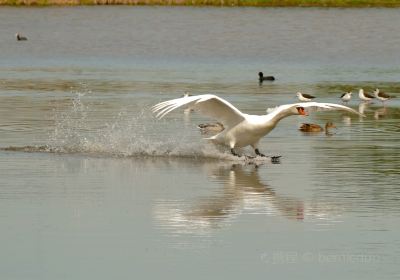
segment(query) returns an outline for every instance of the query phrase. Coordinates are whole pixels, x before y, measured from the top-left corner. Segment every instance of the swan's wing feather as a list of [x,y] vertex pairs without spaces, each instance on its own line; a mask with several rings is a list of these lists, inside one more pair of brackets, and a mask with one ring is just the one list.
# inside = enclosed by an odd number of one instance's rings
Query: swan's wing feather
[[301,103],[288,104],[284,105],[278,106],[274,108],[269,108],[267,109],[267,113],[272,113],[276,114],[282,111],[287,110],[294,107],[300,107],[307,108],[308,111],[319,111],[336,110],[340,110],[345,111],[359,115],[364,117],[366,116],[353,109],[349,107],[343,105],[331,103],[309,102],[303,102]]
[[244,120],[244,116],[243,113],[227,101],[214,95],[210,95],[201,99],[194,104],[194,109],[199,111],[201,113],[217,120],[221,122],[225,127],[231,127]]
[[294,104],[294,106],[307,108],[308,111],[318,111],[337,110],[346,111],[352,113],[362,116],[364,116],[364,115],[359,113],[359,112],[349,107],[339,104],[329,103],[309,102],[303,102],[305,103],[300,103]]
[[194,96],[184,97],[166,101],[157,104],[152,107],[152,111],[157,114],[156,116],[160,119],[170,112],[180,107],[185,105],[190,106],[194,109],[205,115],[215,119],[221,122],[225,127],[230,127],[244,120],[244,116],[243,113],[227,101],[215,95],[209,94]]

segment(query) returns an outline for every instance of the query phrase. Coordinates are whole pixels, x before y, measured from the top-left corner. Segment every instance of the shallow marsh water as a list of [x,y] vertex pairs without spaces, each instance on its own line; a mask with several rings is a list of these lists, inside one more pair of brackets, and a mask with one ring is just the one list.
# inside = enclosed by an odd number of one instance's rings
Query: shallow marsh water
[[[339,279],[398,279],[400,258],[399,219],[400,215],[399,158],[400,100],[395,98],[384,107],[379,101],[371,104],[359,103],[356,92],[361,86],[369,92],[376,87],[399,97],[400,9],[286,9],[130,7],[14,8],[1,7],[0,12],[0,213],[1,235],[0,272],[3,279],[73,279],[148,278],[200,279],[209,278],[264,278]],[[280,165],[260,159],[249,162],[234,157],[202,140],[196,124],[210,120],[196,114],[177,111],[158,122],[150,112],[150,107],[160,101],[181,96],[186,91],[193,94],[216,93],[247,113],[262,114],[268,107],[295,102],[295,92],[302,91],[316,95],[319,101],[338,103],[340,94],[351,89],[354,93],[349,105],[365,114],[366,118],[335,112],[316,113],[308,117],[293,117],[283,120],[275,130],[261,142],[260,149],[267,154],[283,156]],[[329,120],[337,125],[332,135],[300,133],[297,129],[302,122],[324,123]],[[257,71],[277,77],[275,82],[258,85]],[[27,36],[29,41],[17,43],[13,36],[17,31]]]

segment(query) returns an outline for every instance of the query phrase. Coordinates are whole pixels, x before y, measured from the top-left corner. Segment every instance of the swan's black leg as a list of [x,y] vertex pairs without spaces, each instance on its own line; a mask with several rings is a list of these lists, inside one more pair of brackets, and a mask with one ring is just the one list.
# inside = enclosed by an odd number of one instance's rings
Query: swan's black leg
[[240,155],[236,153],[234,149],[232,147],[231,149],[231,153],[235,156],[240,157]]
[[263,157],[267,157],[263,154],[261,153],[260,152],[257,147],[255,150],[256,155]]
[[280,157],[282,156],[271,156],[270,159],[271,157],[271,162],[274,163],[278,163],[279,165],[280,161]]
[[[242,156],[238,154],[233,150],[235,149],[231,148],[231,153],[235,156],[240,157]],[[245,155],[243,156],[247,159],[252,159],[255,157]]]

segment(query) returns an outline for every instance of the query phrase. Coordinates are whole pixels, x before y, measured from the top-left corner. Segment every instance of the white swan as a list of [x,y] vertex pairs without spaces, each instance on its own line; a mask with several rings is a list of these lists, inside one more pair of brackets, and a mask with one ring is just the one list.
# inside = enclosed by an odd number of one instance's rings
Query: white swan
[[160,119],[173,110],[185,105],[192,106],[196,111],[215,119],[223,124],[225,129],[219,133],[207,139],[211,140],[216,143],[225,145],[230,147],[232,155],[239,156],[234,149],[244,147],[249,145],[252,146],[256,154],[260,156],[266,156],[259,152],[258,146],[260,139],[274,129],[280,120],[291,115],[308,115],[304,108],[315,110],[344,110],[361,116],[357,111],[343,105],[336,104],[311,102],[282,105],[268,110],[268,114],[264,115],[251,115],[243,113],[227,101],[215,95],[208,94],[185,97],[170,100],[156,104],[152,108],[153,113],[157,113],[156,117]]

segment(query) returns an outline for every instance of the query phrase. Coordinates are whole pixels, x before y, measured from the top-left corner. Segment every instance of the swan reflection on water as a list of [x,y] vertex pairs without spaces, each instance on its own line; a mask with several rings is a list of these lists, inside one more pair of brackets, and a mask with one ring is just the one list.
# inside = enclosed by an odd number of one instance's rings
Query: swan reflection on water
[[179,233],[196,233],[207,232],[211,230],[231,225],[241,214],[260,214],[270,216],[280,216],[293,221],[301,221],[305,219],[306,211],[308,215],[323,219],[330,215],[336,215],[337,210],[324,203],[320,204],[312,202],[305,210],[305,204],[302,200],[281,194],[276,190],[261,180],[259,174],[260,165],[254,164],[228,164],[214,163],[212,164],[205,164],[207,169],[211,169],[210,176],[214,181],[222,184],[214,195],[200,197],[190,202],[179,200],[162,200],[157,202],[154,206],[153,212],[155,220],[160,227],[167,228]]

